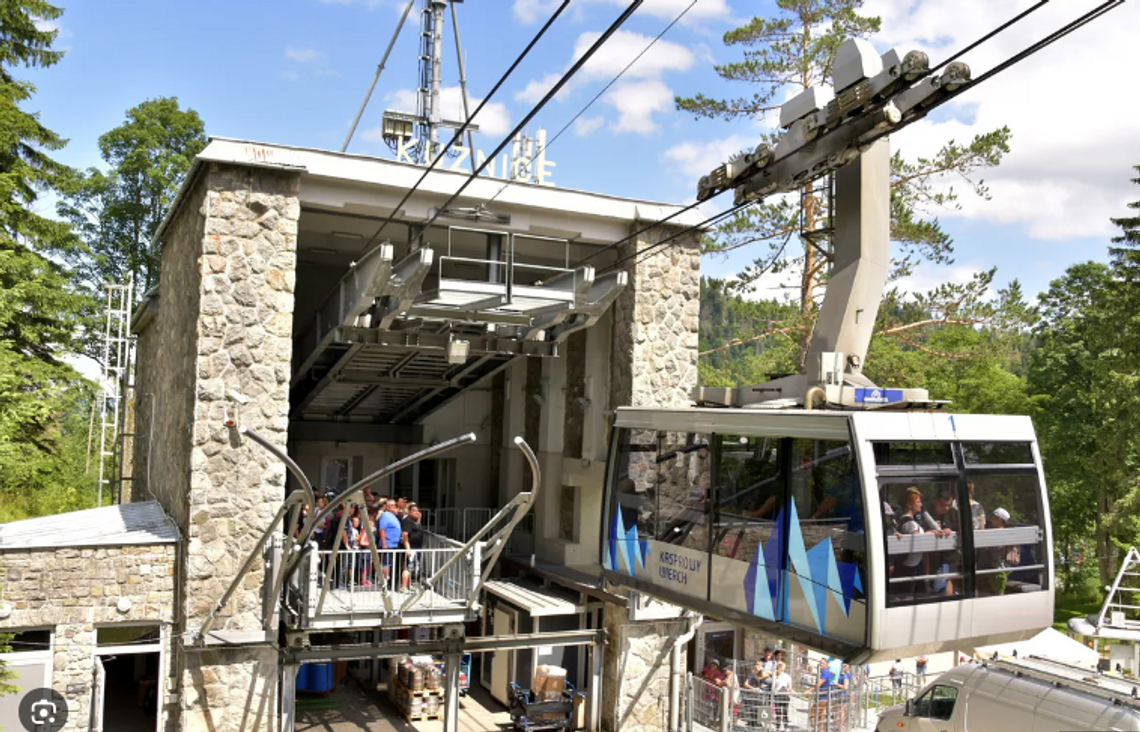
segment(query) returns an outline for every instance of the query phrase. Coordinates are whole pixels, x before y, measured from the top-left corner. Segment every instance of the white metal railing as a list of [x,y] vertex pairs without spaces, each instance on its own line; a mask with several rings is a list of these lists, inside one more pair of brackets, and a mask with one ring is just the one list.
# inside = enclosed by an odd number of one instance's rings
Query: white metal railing
[[770,731],[781,730],[810,730],[814,732],[848,732],[862,726],[857,706],[859,695],[849,690],[831,689],[820,691],[812,689],[776,693],[725,685],[688,674],[686,685],[686,723],[690,732],[730,732],[741,729]]
[[[370,549],[326,550],[312,552],[308,569],[307,609],[310,616],[370,613],[383,614],[388,611],[383,597],[387,595],[392,606],[398,609],[411,594],[461,551],[459,547],[448,545],[419,549],[410,553],[402,549],[377,549],[375,560]],[[447,569],[409,611],[464,607],[480,572],[478,552],[470,552]]]
[[421,509],[423,516],[422,522],[425,529],[430,532],[461,542],[469,541],[494,515],[498,509],[479,507],[465,508]]

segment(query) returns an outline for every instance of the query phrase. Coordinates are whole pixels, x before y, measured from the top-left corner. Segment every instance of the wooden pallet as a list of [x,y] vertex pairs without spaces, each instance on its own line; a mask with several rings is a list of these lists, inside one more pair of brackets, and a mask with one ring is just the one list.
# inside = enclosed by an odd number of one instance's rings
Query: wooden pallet
[[418,722],[425,721],[442,720],[443,716],[443,712],[439,712],[431,714],[426,714],[422,713],[418,714],[411,714],[404,712],[402,712],[404,719],[408,722]]

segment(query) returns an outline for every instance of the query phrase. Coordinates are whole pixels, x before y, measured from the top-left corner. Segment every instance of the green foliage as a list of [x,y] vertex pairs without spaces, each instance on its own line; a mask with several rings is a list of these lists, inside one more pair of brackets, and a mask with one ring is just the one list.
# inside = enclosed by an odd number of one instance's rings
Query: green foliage
[[74,228],[86,246],[69,257],[90,290],[100,293],[107,282],[123,283],[128,274],[134,274],[138,295],[157,282],[157,263],[149,251],[152,238],[190,168],[193,158],[207,145],[203,122],[193,109],[182,110],[176,98],[162,97],[146,101],[127,111],[124,123],[98,138],[101,156],[110,169],[106,172],[94,168],[72,175],[66,186],[67,197],[59,206],[60,213]]
[[[10,669],[0,660],[0,696],[10,695],[22,690],[11,682],[17,677],[15,672]],[[0,654],[11,652],[12,649],[10,643],[13,638],[13,634],[0,634]]]
[[[1017,372],[1028,344],[1023,330],[1031,313],[1016,282],[990,298],[993,271],[979,274],[969,283],[944,285],[926,296],[903,300],[897,292],[890,292],[880,312],[876,333],[871,342],[865,373],[877,383],[928,389],[933,399],[950,400],[955,412],[1025,414],[1028,408],[1024,376]],[[724,281],[704,277],[701,292],[699,379],[703,386],[737,386],[765,382],[773,377],[797,371],[798,333],[809,326],[800,319],[798,309],[787,303],[747,300],[729,291]]]
[[[733,386],[763,382],[777,374],[794,372],[798,344],[798,331],[768,334],[789,322],[793,322],[799,313],[794,306],[773,301],[750,301],[728,292],[724,281],[710,278],[702,278],[699,332],[699,381],[704,386]],[[724,349],[725,344],[735,340],[747,341],[739,345]]]
[[[1140,524],[1140,390],[1140,280],[1140,218],[1113,219],[1123,232],[1112,241],[1123,246],[1111,247],[1109,265],[1091,262],[1072,266],[1041,296],[1040,317],[1036,330],[1038,345],[1029,365],[1029,390],[1054,505],[1054,529],[1058,545],[1075,544],[1092,532],[1101,585],[1114,576],[1117,551],[1137,543]],[[1129,205],[1140,209],[1140,201]]]
[[[75,481],[74,463],[56,459],[61,448],[76,445],[70,425],[77,417],[72,403],[84,393],[73,388],[83,382],[75,371],[61,360],[83,345],[85,329],[95,305],[73,285],[70,271],[58,262],[77,246],[66,224],[39,216],[34,209],[41,192],[56,189],[69,170],[50,158],[48,152],[63,147],[63,140],[41,123],[37,115],[20,108],[36,91],[32,85],[13,76],[14,67],[48,67],[60,60],[61,53],[50,49],[57,31],[46,29],[46,22],[57,19],[63,11],[41,0],[1,0],[0,5],[0,522],[24,516],[31,507],[33,493],[68,489],[59,481],[66,472],[77,492],[82,483]],[[13,674],[0,661],[0,694],[14,693]],[[8,651],[9,636],[0,636],[0,652]]]

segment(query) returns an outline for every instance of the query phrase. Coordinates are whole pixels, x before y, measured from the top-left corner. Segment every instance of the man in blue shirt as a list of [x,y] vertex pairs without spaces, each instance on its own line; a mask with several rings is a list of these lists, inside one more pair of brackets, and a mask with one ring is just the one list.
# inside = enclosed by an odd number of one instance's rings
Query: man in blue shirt
[[[380,516],[377,529],[381,552],[381,563],[386,584],[392,573],[393,560],[400,548],[400,542],[403,533],[401,523],[396,514],[397,504],[395,500],[389,499],[386,504],[384,512]],[[388,589],[392,589],[390,584]]]
[[830,704],[834,681],[834,677],[829,667],[829,662],[827,658],[821,658],[819,664],[818,679],[815,689],[814,707],[811,714],[814,732],[827,732],[830,728],[829,722],[830,716]]

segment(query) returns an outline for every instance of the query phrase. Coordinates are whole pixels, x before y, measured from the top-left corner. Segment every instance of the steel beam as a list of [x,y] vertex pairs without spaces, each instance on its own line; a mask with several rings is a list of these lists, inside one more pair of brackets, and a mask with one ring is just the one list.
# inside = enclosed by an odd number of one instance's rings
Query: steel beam
[[293,387],[302,379],[320,355],[331,343],[337,327],[345,325],[354,325],[357,318],[367,312],[377,297],[384,293],[385,287],[393,275],[393,245],[385,243],[368,252],[359,262],[354,262],[316,312],[311,323],[297,340],[298,348],[310,349],[296,373]]
[[421,642],[403,640],[366,644],[353,644],[285,650],[285,663],[292,664],[394,657],[413,654],[481,653],[525,649],[540,646],[600,646],[605,644],[605,631],[600,629],[557,631],[499,636],[469,637],[451,641],[441,639]]
[[[349,343],[360,343],[372,346],[380,346],[391,349],[405,349],[422,352],[437,352],[444,355],[454,336],[444,333],[435,333],[392,331],[377,328],[343,327],[336,330],[336,340]],[[487,353],[492,354],[542,356],[558,356],[557,344],[540,341],[525,341],[492,335],[464,335],[460,337],[469,343],[468,352],[473,355]]]

